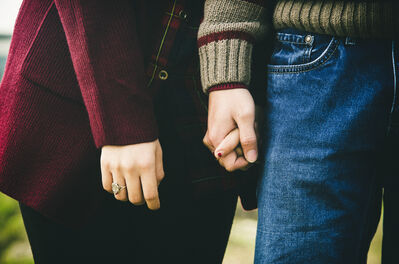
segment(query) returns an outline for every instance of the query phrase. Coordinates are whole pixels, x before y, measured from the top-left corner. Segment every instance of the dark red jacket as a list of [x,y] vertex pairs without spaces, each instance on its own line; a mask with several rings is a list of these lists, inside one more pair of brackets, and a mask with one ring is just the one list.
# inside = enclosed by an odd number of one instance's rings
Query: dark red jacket
[[[0,190],[14,198],[46,215],[64,222],[77,223],[92,213],[104,193],[99,180],[99,148],[104,145],[123,145],[151,141],[158,137],[152,99],[163,79],[162,71],[168,69],[168,55],[174,44],[174,39],[180,24],[189,19],[184,11],[184,1],[138,1],[122,0],[118,1],[74,0],[24,0],[16,24],[4,76],[0,88]],[[205,178],[210,175],[194,176]],[[231,179],[228,185],[232,186]]]

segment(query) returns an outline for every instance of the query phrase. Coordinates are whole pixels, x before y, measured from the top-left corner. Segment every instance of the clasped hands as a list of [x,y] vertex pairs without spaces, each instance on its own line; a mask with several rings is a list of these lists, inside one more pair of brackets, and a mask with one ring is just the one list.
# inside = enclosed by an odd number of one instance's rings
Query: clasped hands
[[[257,160],[258,154],[255,115],[255,105],[252,97],[247,89],[211,91],[209,99],[208,129],[203,141],[206,146],[213,152],[219,163],[229,171],[244,169]],[[102,185],[105,190],[112,193],[112,182],[124,187],[114,194],[116,199],[122,201],[129,201],[137,206],[146,203],[149,209],[156,210],[160,208],[160,203],[158,191],[158,187],[164,176],[162,157],[162,149],[158,139],[151,142],[121,146],[103,146],[101,156]]]
[[210,151],[214,153],[215,157],[226,170],[231,172],[240,169],[244,170],[257,160],[258,156],[257,129],[257,123],[255,117],[255,105],[252,97],[247,89],[234,89],[226,90],[214,91],[210,93],[209,100],[208,129],[203,141]]

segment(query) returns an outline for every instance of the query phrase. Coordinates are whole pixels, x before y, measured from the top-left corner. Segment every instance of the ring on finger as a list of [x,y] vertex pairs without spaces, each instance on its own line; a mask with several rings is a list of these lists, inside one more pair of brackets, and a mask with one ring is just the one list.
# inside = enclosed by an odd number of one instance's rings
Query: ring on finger
[[126,186],[122,186],[115,182],[113,182],[112,185],[112,193],[113,191],[114,195],[117,195],[122,189],[126,188]]

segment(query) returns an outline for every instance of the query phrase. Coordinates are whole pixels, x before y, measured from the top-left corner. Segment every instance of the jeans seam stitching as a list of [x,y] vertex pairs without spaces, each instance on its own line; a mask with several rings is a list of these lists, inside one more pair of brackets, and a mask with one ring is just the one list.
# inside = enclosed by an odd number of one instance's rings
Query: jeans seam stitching
[[[308,65],[283,65],[285,66],[277,65],[268,65],[269,69],[267,71],[268,73],[281,74],[292,74],[308,72],[319,68],[329,61],[331,58],[335,53],[339,45],[338,44],[338,40],[334,39],[333,39],[330,47],[330,51],[327,51],[325,55],[321,57],[320,57],[313,62]],[[271,68],[274,67],[276,68]]]

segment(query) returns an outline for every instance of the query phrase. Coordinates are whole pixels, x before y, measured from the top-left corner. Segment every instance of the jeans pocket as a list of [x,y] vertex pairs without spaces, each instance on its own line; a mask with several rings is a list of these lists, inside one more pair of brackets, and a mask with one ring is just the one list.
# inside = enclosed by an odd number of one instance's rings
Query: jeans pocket
[[339,40],[331,36],[311,33],[290,29],[286,29],[281,31],[277,32],[275,46],[268,67],[268,73],[297,73],[309,71],[317,68],[323,65],[332,58],[339,44]]

